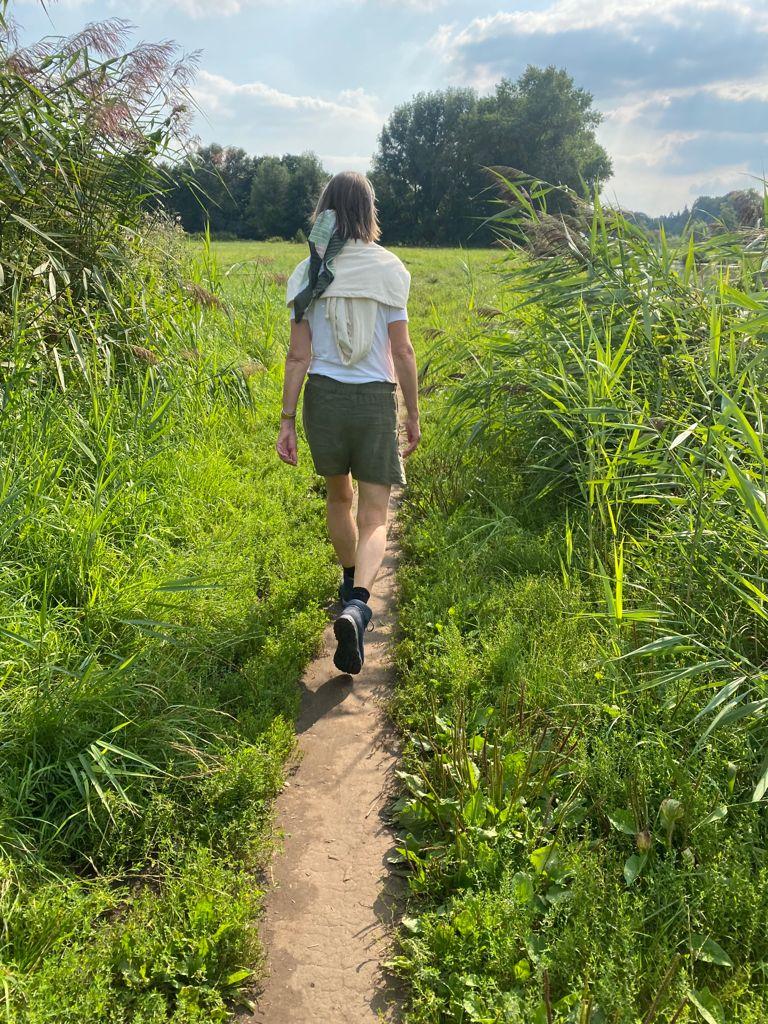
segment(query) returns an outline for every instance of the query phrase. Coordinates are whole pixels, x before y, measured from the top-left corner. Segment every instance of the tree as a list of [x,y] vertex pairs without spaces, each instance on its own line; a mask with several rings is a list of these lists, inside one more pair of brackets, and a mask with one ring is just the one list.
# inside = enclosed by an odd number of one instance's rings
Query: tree
[[381,131],[378,151],[374,158],[371,179],[376,190],[379,209],[387,239],[433,243],[458,240],[465,235],[468,191],[468,155],[461,147],[463,120],[477,105],[476,93],[469,89],[450,89],[442,92],[421,93],[395,110]]
[[226,233],[240,236],[244,234],[243,215],[249,199],[255,162],[243,149],[212,144],[199,149],[181,164],[164,166],[165,176],[170,185],[165,197],[165,206],[180,215],[184,227],[187,231],[201,232],[209,222],[212,233]]
[[479,101],[477,123],[485,129],[477,138],[474,152],[477,162],[483,164],[506,164],[540,179],[590,193],[611,175],[611,163],[606,152],[593,135],[603,116],[592,108],[593,96],[586,91],[575,87],[573,80],[565,71],[551,66],[544,69],[529,66],[516,83],[503,79],[492,96]]
[[161,165],[166,186],[163,206],[179,215],[186,231],[202,232],[208,223],[214,235],[228,234],[246,238],[264,238],[276,235],[292,239],[300,229],[306,229],[310,215],[328,175],[315,154],[308,152],[297,155],[251,157],[242,149],[214,144],[199,149],[182,163]]
[[263,238],[274,236],[293,238],[299,230],[306,230],[311,213],[328,176],[314,153],[306,152],[300,155],[287,154],[280,158],[272,156],[261,158],[253,177],[249,201],[246,213],[246,221],[250,237]]
[[297,156],[289,154],[283,157],[283,161],[289,172],[289,178],[283,235],[287,238],[293,238],[300,230],[309,232],[309,219],[323,188],[330,176],[313,152],[305,152]]
[[598,187],[611,173],[610,159],[593,134],[602,117],[592,106],[592,94],[575,87],[573,80],[563,69],[529,67],[517,81],[503,79],[490,96],[480,98],[474,90],[466,89],[420,94],[394,111],[381,132],[372,175],[377,192],[387,241],[422,241],[446,244],[462,241],[488,242],[493,233],[480,225],[491,210],[494,178],[485,167],[513,168],[554,183],[580,190]]
[[252,181],[250,197],[246,213],[249,237],[261,239],[282,234],[286,209],[290,176],[288,169],[277,156],[268,156],[260,160]]

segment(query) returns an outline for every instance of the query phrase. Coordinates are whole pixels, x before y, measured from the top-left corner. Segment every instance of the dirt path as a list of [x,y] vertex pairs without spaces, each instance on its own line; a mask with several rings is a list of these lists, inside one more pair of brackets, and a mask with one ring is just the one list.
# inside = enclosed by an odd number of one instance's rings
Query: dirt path
[[386,717],[383,704],[394,685],[390,660],[394,622],[394,580],[396,545],[392,538],[371,602],[375,630],[366,636],[366,662],[359,677],[340,675],[331,661],[335,643],[330,625],[326,631],[324,652],[310,666],[303,680],[304,693],[298,726],[302,761],[277,802],[277,820],[286,833],[284,854],[277,854],[271,869],[276,888],[268,896],[263,936],[270,974],[253,1015],[242,1019],[263,1024],[362,1024],[397,1020],[398,991],[379,966],[390,950],[391,926],[403,893],[403,881],[389,872],[385,859],[393,848],[393,834],[384,817],[398,751],[397,739]]

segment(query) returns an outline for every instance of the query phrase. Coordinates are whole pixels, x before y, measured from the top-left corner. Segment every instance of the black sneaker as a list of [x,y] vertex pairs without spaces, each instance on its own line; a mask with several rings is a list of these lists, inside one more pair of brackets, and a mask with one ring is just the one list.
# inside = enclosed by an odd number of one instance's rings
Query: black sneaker
[[336,667],[342,672],[354,675],[360,672],[364,662],[364,635],[372,614],[370,607],[362,601],[353,598],[346,605],[343,612],[334,620],[334,632],[338,645],[333,660]]

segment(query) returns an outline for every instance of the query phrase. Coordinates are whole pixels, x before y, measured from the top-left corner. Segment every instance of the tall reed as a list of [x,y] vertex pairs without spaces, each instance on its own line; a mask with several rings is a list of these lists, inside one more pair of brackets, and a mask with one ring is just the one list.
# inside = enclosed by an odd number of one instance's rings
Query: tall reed
[[[511,204],[493,218],[500,236],[512,250],[501,279],[508,294],[510,319],[489,329],[481,360],[454,391],[461,424],[492,433],[515,427],[526,432],[530,494],[567,504],[573,511],[570,528],[577,567],[591,575],[615,653],[642,665],[661,688],[688,678],[703,696],[702,743],[713,729],[741,727],[752,740],[751,766],[768,752],[762,720],[768,705],[764,666],[768,652],[768,505],[764,448],[768,314],[765,272],[768,261],[768,236],[761,225],[683,238],[674,250],[616,211],[574,200],[577,215],[568,219],[546,213],[547,184],[503,179]],[[761,799],[768,785],[767,760],[756,775],[754,799]]]

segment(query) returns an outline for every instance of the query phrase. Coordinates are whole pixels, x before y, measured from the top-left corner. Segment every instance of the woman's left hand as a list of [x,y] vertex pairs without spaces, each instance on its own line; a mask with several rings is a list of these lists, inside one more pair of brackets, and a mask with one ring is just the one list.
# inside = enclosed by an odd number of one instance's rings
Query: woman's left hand
[[404,424],[407,442],[402,452],[403,457],[406,458],[412,454],[420,443],[421,437],[420,421],[418,416],[408,416]]
[[283,462],[293,466],[297,465],[298,460],[297,451],[297,437],[295,423],[293,420],[284,420],[281,424],[276,445],[276,450],[278,455]]

